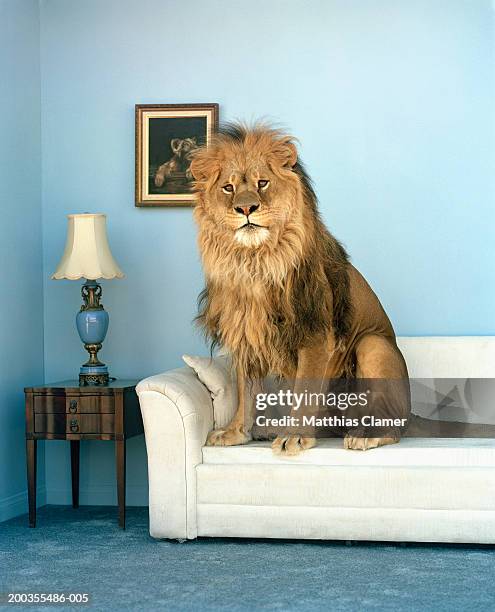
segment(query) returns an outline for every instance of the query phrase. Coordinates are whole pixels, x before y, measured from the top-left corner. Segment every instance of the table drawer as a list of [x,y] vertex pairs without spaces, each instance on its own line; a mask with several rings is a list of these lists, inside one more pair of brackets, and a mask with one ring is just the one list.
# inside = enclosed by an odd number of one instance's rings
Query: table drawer
[[34,395],[34,413],[52,413],[50,414],[60,413],[77,414],[82,413],[115,413],[114,396],[91,395],[77,396],[53,395]]
[[75,415],[62,413],[37,413],[35,416],[35,433],[66,434],[114,434],[114,413],[96,413],[92,414],[88,413]]
[[83,396],[67,396],[65,399],[65,412],[69,414],[96,413],[115,413],[114,396],[88,395]]
[[61,413],[35,413],[34,417],[35,433],[66,434],[66,417],[65,412]]
[[34,413],[66,413],[66,399],[65,395],[35,395],[33,399],[34,399]]
[[87,413],[85,414],[73,415],[69,414],[67,415],[66,424],[66,433],[103,433],[110,434],[114,433],[114,414],[110,413],[99,413],[93,414]]

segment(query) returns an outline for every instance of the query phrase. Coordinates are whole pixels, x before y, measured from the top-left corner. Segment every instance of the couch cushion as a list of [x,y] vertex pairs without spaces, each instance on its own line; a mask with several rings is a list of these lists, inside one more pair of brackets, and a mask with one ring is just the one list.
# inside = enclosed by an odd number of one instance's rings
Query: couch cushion
[[213,404],[214,428],[217,429],[225,426],[230,422],[234,415],[237,407],[237,390],[235,373],[233,370],[230,357],[226,355],[222,355],[214,357],[204,357],[187,355],[183,355],[182,359],[194,371],[201,382],[208,390],[211,396]]
[[344,451],[341,440],[321,440],[320,445],[293,458],[282,458],[273,454],[268,443],[257,442],[237,447],[203,447],[203,464],[197,467],[197,492],[199,504],[215,504],[261,506],[404,508],[446,510],[492,510],[495,506],[495,440],[410,439],[404,440],[398,445],[375,449],[368,452]]
[[341,466],[396,466],[495,467],[495,439],[410,438],[401,440],[399,444],[382,447],[365,452],[344,450],[342,439],[319,439],[317,446],[294,457],[279,456],[273,453],[268,441],[251,442],[242,446],[220,447],[203,447],[203,464],[219,464],[314,465]]
[[452,467],[401,466],[338,466],[308,465],[226,464],[220,465],[204,464],[197,467],[197,498],[199,504],[253,505],[258,506],[341,507],[492,510],[495,506],[495,477],[493,468],[479,467],[462,468]]

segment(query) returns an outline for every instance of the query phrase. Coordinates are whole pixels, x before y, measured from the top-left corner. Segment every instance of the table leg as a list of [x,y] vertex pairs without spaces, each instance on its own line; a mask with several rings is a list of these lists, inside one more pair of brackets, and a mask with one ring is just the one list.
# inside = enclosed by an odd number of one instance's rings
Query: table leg
[[28,494],[29,516],[29,526],[34,528],[36,525],[36,495],[37,463],[37,440],[31,439],[26,439],[27,466]]
[[73,508],[79,508],[79,482],[80,460],[80,440],[70,440],[71,456],[71,468],[72,490],[72,502]]
[[125,530],[125,504],[126,482],[126,451],[125,440],[116,440],[116,462],[117,484],[118,509],[119,513],[119,526]]

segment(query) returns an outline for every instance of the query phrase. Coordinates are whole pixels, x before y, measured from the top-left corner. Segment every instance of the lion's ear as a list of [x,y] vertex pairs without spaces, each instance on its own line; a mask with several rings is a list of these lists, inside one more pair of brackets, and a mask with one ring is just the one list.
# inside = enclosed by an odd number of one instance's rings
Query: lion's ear
[[272,160],[280,167],[293,168],[297,162],[298,154],[297,149],[291,138],[286,138],[275,143],[271,152]]
[[203,152],[202,152],[194,155],[190,166],[190,170],[195,180],[204,182],[217,179],[220,171],[219,161]]

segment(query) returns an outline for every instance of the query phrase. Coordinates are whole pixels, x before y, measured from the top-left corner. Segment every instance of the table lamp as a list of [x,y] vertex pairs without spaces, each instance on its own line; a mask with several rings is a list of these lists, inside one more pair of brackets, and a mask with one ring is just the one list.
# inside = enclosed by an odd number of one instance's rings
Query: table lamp
[[123,278],[123,274],[113,257],[109,247],[106,230],[106,215],[101,213],[93,214],[68,214],[68,224],[67,239],[63,255],[52,279],[85,279],[81,292],[84,303],[76,317],[76,324],[79,336],[90,356],[87,362],[80,367],[79,385],[106,385],[109,381],[108,367],[98,359],[97,354],[101,347],[108,328],[109,316],[100,302],[102,289],[97,279],[102,278],[106,279]]

